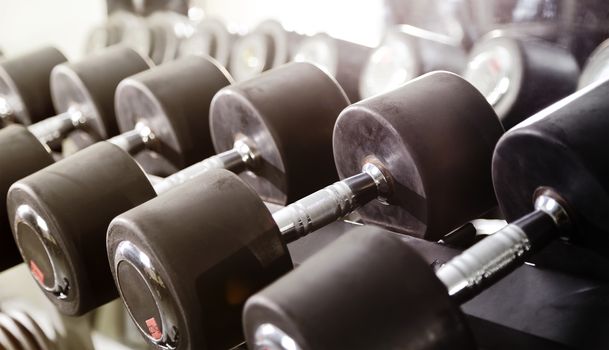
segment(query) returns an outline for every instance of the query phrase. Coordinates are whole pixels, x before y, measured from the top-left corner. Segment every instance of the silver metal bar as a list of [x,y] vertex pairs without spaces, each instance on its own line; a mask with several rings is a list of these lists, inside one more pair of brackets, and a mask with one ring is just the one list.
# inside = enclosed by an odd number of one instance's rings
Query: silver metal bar
[[444,284],[447,287],[449,295],[455,296],[467,290],[473,290],[499,272],[515,262],[521,257],[531,250],[531,244],[525,232],[518,225],[507,225],[504,228],[474,245],[442,266],[436,271],[436,275]]
[[[501,276],[519,266],[522,262],[533,250],[534,246],[542,243],[546,236],[543,232],[525,232],[529,228],[542,229],[550,233],[568,223],[568,217],[566,212],[559,202],[550,197],[543,195],[538,197],[535,203],[535,211],[512,224],[506,226],[499,231],[484,239],[461,253],[442,266],[436,271],[436,275],[447,288],[449,295],[459,301],[464,301],[469,299]],[[539,225],[543,222],[549,222],[551,224]]]
[[145,148],[146,144],[146,140],[143,134],[141,129],[136,127],[136,128],[111,138],[107,141],[117,146],[127,152],[131,154],[135,153]]
[[79,111],[71,110],[48,118],[29,126],[28,130],[38,138],[40,142],[52,148],[59,146],[59,144],[68,133],[72,131],[81,123],[82,115]]
[[363,172],[329,186],[297,201],[274,213],[273,217],[280,230],[284,240],[289,243],[349,214],[367,202],[380,196],[379,188],[384,187],[387,181],[378,168],[370,164],[366,164]]
[[159,194],[163,193],[178,185],[182,184],[212,169],[225,169],[237,173],[247,169],[254,169],[256,164],[257,154],[252,146],[244,140],[237,140],[234,144],[233,148],[229,150],[216,155],[190,166],[172,175],[167,177],[161,182],[154,185],[155,191]]
[[232,149],[194,164],[174,174],[167,177],[160,182],[154,185],[155,191],[159,194],[163,193],[174,187],[184,183],[212,169],[223,169],[232,170],[231,167],[237,168],[238,166],[233,160],[238,158],[240,160],[240,156],[235,149]]

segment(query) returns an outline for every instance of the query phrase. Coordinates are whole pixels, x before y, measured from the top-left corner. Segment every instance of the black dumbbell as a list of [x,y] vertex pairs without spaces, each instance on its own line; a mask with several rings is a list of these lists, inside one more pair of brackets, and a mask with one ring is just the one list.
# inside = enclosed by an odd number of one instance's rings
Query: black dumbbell
[[366,46],[360,45],[350,42],[333,38],[323,32],[304,39],[303,39],[295,50],[293,57],[293,61],[307,61],[318,64],[328,70],[329,73],[336,78],[338,82],[344,89],[351,101],[355,102],[360,100],[359,86],[360,76],[372,49]]
[[187,17],[178,13],[167,11],[161,11],[151,14],[146,20],[151,34],[152,42],[150,49],[149,57],[157,64],[168,62],[177,58],[179,49],[181,42],[191,35],[194,30],[191,23]]
[[495,109],[505,128],[509,129],[521,121],[576,90],[579,73],[579,66],[571,53],[560,46],[529,37],[506,36],[499,32],[494,32],[489,34],[476,43],[470,52],[466,69],[463,73],[464,78],[477,87]]
[[[128,76],[149,68],[148,62],[136,52],[128,48],[116,47],[87,57],[80,62],[59,64],[53,68],[50,78],[51,95],[55,108],[60,114],[40,121],[27,127],[18,125],[12,125],[0,131],[0,163],[4,169],[0,173],[0,211],[6,210],[6,197],[9,187],[16,181],[53,163],[54,158],[51,152],[67,134],[76,129],[84,130],[92,139],[102,139],[115,135],[118,131],[114,111],[114,91],[119,81]],[[4,231],[0,238],[2,249],[0,260],[0,271],[20,262],[19,254],[8,232],[10,226],[6,216],[2,216],[0,224]],[[59,55],[52,50],[50,54]]]
[[460,72],[466,64],[466,55],[464,50],[456,41],[449,37],[410,26],[402,25],[391,28],[385,35],[381,43],[369,56],[362,71],[359,86],[359,93],[362,98],[370,97],[394,89],[423,74],[437,70],[445,70],[455,72]]
[[94,27],[90,31],[87,38],[85,49],[85,53],[93,53],[110,46],[119,44],[130,47],[146,57],[150,54],[152,45],[152,35],[145,20],[141,17],[127,11],[119,10],[109,15],[105,23]]
[[[8,192],[8,209],[14,235],[21,252],[43,291],[62,312],[71,315],[84,313],[118,296],[106,258],[106,231],[109,223],[117,215],[192,177],[213,168],[225,168],[241,172],[244,179],[251,182],[266,200],[283,203],[336,176],[331,155],[331,131],[338,114],[349,102],[340,87],[327,74],[310,64],[294,64],[220,91],[214,98],[209,119],[210,104],[215,93],[230,82],[226,73],[207,58],[192,56],[166,64],[122,81],[117,90],[117,111],[122,129],[135,128],[130,132],[93,146],[19,181]],[[164,157],[186,165],[210,155],[213,151],[211,129],[216,150],[225,152],[197,163],[153,186],[138,165],[123,149],[147,143]],[[314,164],[319,166],[314,176],[301,176]],[[315,133],[302,132],[307,127],[312,127]]]
[[216,62],[207,58],[191,56],[164,64],[157,69],[134,76],[121,82],[117,89],[115,103],[119,128],[122,133],[109,141],[133,156],[143,167],[149,173],[150,164],[163,159],[166,163],[157,175],[166,176],[195,163],[213,153],[209,131],[209,108],[211,99],[217,91],[231,83],[232,79],[226,70]]
[[[343,237],[291,273],[249,300],[245,308],[244,321],[248,343],[252,349],[329,349],[340,348],[359,349],[382,348],[467,349],[476,348],[458,305],[472,298],[493,283],[510,272],[553,239],[560,238],[582,246],[600,251],[606,256],[609,252],[609,144],[608,140],[609,81],[578,92],[545,109],[505,135],[498,143],[493,158],[493,182],[499,202],[511,223],[496,233],[482,240],[445,264],[435,271],[401,240],[380,234],[372,227],[362,229],[359,233]],[[290,348],[278,345],[282,338],[297,345]]]
[[97,289],[106,282],[112,286],[112,281],[105,261],[105,232],[108,224],[113,217],[133,206],[153,197],[155,193],[142,168],[125,150],[134,152],[151,151],[158,158],[168,159],[179,168],[188,165],[210,154],[213,150],[209,133],[208,116],[211,99],[218,90],[231,82],[225,70],[209,59],[191,56],[163,65],[122,80],[118,85],[115,98],[118,128],[126,132],[105,142],[100,142],[31,175],[17,182],[9,189],[7,197],[10,225],[20,252],[46,295],[66,314],[80,314],[91,309],[91,304],[110,300],[116,293]]
[[282,65],[289,61],[294,50],[303,36],[294,32],[288,31],[278,22],[274,20],[267,20],[262,22],[249,33],[240,38],[234,43],[231,54],[230,63],[231,72],[237,81],[241,81],[254,77],[267,70]]
[[229,31],[225,23],[219,19],[213,18],[206,18],[194,26],[194,30],[193,35],[181,42],[178,55],[181,57],[189,54],[202,55],[207,55],[212,57],[225,67],[230,70],[229,61],[231,49],[234,42],[239,36],[235,33]]
[[40,121],[55,114],[52,101],[49,80],[51,69],[67,60],[61,52],[52,47],[44,47],[15,57],[5,59],[0,62],[0,119],[3,125],[15,123],[29,125]]
[[[482,34],[497,30],[510,35],[536,37],[565,48],[575,55],[579,65],[583,64],[595,47],[609,36],[609,27],[605,20],[609,15],[609,8],[603,0],[589,0],[572,7],[561,5],[557,2],[527,8],[524,4],[517,1],[490,0],[474,0],[469,4],[474,27]],[[521,15],[526,10],[526,21],[523,21]]]
[[[473,86],[451,73],[436,73],[414,81],[397,90],[350,106],[342,112],[335,125],[333,139],[334,157],[340,176],[345,179],[271,214],[254,190],[231,173],[219,170],[209,172],[117,217],[110,225],[108,232],[108,257],[122,298],[136,323],[147,340],[158,347],[170,346],[181,349],[228,348],[243,339],[240,323],[243,304],[246,298],[291,269],[286,243],[341,217],[368,202],[359,212],[365,221],[380,224],[411,235],[433,239],[490,208],[495,204],[489,171],[492,151],[503,130],[493,110]],[[318,168],[314,163],[308,167],[288,168],[305,178],[317,176]]]
[[111,27],[106,23],[102,23],[104,24],[96,25],[89,29],[86,40],[84,48],[84,52],[87,54],[91,54],[110,46],[118,42],[119,40],[119,34],[117,28]]

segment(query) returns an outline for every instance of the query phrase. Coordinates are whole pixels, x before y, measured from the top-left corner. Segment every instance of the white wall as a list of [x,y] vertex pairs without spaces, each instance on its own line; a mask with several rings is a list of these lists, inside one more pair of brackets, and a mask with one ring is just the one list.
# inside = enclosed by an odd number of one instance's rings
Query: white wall
[[93,24],[101,22],[105,17],[106,12],[105,0],[0,0],[0,47],[6,55],[11,55],[44,45],[54,45],[61,49],[69,58],[78,58],[82,53],[85,40],[88,30]]
[[[263,19],[274,18],[281,20],[288,28],[309,34],[319,31],[327,31],[330,35],[372,46],[377,44],[382,31],[383,0],[190,0],[204,5],[208,16],[218,16],[235,25],[235,28],[243,30],[253,26]],[[94,24],[102,22],[106,15],[105,0],[0,0],[0,47],[8,56],[46,44],[55,45],[71,58],[75,59],[81,56],[88,31]]]
[[372,46],[377,44],[382,34],[384,17],[382,0],[204,0],[203,2],[208,16],[219,16],[224,19],[248,27],[253,26],[263,19],[272,18],[278,19],[289,29],[293,29],[309,35],[319,31],[325,31],[335,37]]

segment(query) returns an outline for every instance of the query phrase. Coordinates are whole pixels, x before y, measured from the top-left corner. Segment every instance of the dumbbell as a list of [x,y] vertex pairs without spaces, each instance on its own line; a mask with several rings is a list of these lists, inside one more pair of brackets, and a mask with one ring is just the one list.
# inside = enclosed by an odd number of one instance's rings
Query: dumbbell
[[346,41],[333,38],[324,33],[320,33],[313,36],[303,39],[295,50],[293,61],[307,61],[318,64],[327,69],[330,74],[336,78],[338,82],[344,89],[351,101],[359,101],[361,97],[358,90],[359,86],[359,79],[365,63],[371,51],[371,48]]
[[295,32],[288,31],[278,22],[274,20],[267,20],[262,22],[249,33],[238,39],[233,46],[230,59],[230,64],[231,72],[237,81],[241,81],[254,77],[267,70],[283,64],[289,61],[292,56],[293,51],[303,37]]
[[[121,127],[136,125],[133,132],[129,132],[127,142],[114,140],[99,143],[17,182],[8,193],[8,211],[15,239],[23,257],[44,293],[64,314],[82,314],[118,296],[106,258],[106,231],[109,223],[117,215],[211,168],[225,168],[238,172],[258,190],[265,200],[281,204],[336,176],[330,151],[332,127],[339,113],[348,103],[346,96],[332,78],[311,64],[298,63],[275,70],[252,80],[222,90],[214,97],[209,121],[210,103],[215,93],[230,82],[225,73],[207,58],[190,56],[124,80],[117,89],[117,109]],[[153,186],[135,161],[123,150],[126,145],[143,144],[137,137],[146,135],[167,159],[180,155],[184,165],[212,154],[212,142],[220,154],[197,163]],[[307,177],[300,174],[317,165],[316,174]],[[141,133],[145,124],[151,131]],[[302,132],[311,126],[315,132]]]
[[390,28],[384,36],[380,45],[369,56],[362,71],[359,86],[359,93],[362,98],[370,97],[394,89],[423,74],[437,70],[445,70],[459,73],[465,65],[466,54],[459,44],[449,37],[427,31],[407,25],[401,25]]
[[[135,153],[147,149],[181,167],[191,164],[212,152],[207,116],[211,99],[218,90],[231,82],[225,70],[212,61],[201,57],[187,57],[177,61],[168,63],[122,80],[116,88],[115,98],[116,122],[123,133],[105,142],[100,142],[31,175],[13,185],[7,195],[10,226],[20,252],[44,293],[66,314],[81,314],[99,294],[101,298],[107,298],[107,293],[95,290],[105,281],[112,283],[107,264],[98,264],[105,259],[104,244],[107,225],[114,216],[150,198],[155,194],[141,166],[127,152]],[[101,248],[102,252],[94,255]]]
[[[474,0],[470,4],[474,22],[480,33],[487,33],[495,30],[499,30],[509,35],[528,36],[534,36],[568,49],[576,58],[581,67],[594,48],[609,36],[609,27],[605,19],[609,17],[609,8],[603,0],[590,0],[580,3],[576,6],[558,1],[544,3],[537,6],[528,7],[516,0]],[[520,15],[527,11],[526,20]]]
[[[53,163],[54,159],[51,150],[57,148],[61,140],[72,131],[76,129],[85,131],[91,139],[103,139],[114,135],[118,132],[113,105],[115,88],[119,81],[128,76],[149,68],[148,62],[140,55],[130,48],[114,47],[89,56],[79,62],[59,64],[53,69],[50,76],[50,89],[55,110],[62,113],[28,126],[12,125],[0,131],[0,163],[4,169],[0,173],[0,212],[6,211],[6,197],[9,187],[16,181]],[[8,218],[3,215],[0,224],[4,231],[0,238],[2,249],[0,256],[0,271],[12,266],[20,262],[19,254],[12,239],[8,234],[9,226]],[[28,96],[28,102],[36,96],[44,97],[29,92],[18,96]],[[60,57],[52,48],[47,54]],[[36,101],[30,105],[36,106]]]
[[193,54],[198,55],[207,55],[213,57],[222,65],[226,67],[230,70],[229,63],[230,52],[232,45],[237,38],[237,34],[230,32],[222,20],[213,18],[206,18],[197,24],[194,29],[194,33],[188,38],[183,41],[180,45],[178,56],[180,57]]
[[570,52],[554,44],[547,43],[531,37],[506,36],[499,32],[492,32],[475,44],[469,54],[468,63],[462,75],[479,89],[496,111],[506,129],[510,128],[543,108],[575,91],[579,74],[578,64]]
[[120,44],[130,47],[142,55],[147,56],[150,54],[152,43],[151,33],[144,19],[130,12],[119,10],[109,15],[106,23],[93,27],[90,31],[87,38],[85,49],[85,53],[92,53],[113,45]]
[[[333,143],[335,161],[340,176],[345,179],[271,214],[254,190],[232,173],[220,170],[210,171],[144,204],[118,216],[109,226],[107,239],[108,257],[116,283],[129,312],[148,342],[160,348],[167,347],[182,349],[229,348],[243,339],[240,323],[243,304],[246,298],[292,268],[285,244],[343,216],[361,206],[360,213],[365,222],[376,223],[407,234],[433,239],[490,208],[495,202],[489,173],[492,150],[503,130],[493,110],[473,86],[451,73],[435,73],[414,81],[395,91],[351,105],[341,113],[334,128]],[[295,171],[305,177],[315,176],[319,166],[312,165]]]
[[84,52],[87,54],[93,53],[110,46],[119,41],[119,36],[116,28],[109,27],[107,23],[96,25],[89,29],[86,39],[85,43]]
[[52,47],[45,47],[11,58],[4,59],[0,63],[0,119],[3,125],[18,123],[25,125],[35,123],[55,114],[53,106],[49,84],[49,79],[51,71],[55,66],[68,60],[61,52]]
[[173,60],[177,58],[178,52],[181,42],[190,36],[194,30],[190,21],[186,16],[174,12],[166,11],[160,11],[152,14],[145,19],[150,31],[152,39],[152,44],[149,56],[156,64],[159,64]]
[[609,39],[607,39],[597,47],[587,60],[578,82],[578,88],[580,89],[596,81],[605,80],[609,78]]
[[[339,348],[360,349],[381,348],[476,349],[458,305],[470,299],[519,266],[553,239],[562,239],[591,249],[602,250],[607,257],[609,245],[609,143],[607,139],[609,124],[606,115],[609,110],[609,81],[586,88],[560,101],[527,120],[501,138],[494,152],[492,174],[497,198],[510,224],[464,251],[435,271],[401,240],[378,233],[379,229],[372,227],[363,228],[358,233],[342,237],[295,270],[248,300],[244,313],[244,325],[248,343],[252,349],[326,349]],[[280,341],[293,347],[280,346]]]

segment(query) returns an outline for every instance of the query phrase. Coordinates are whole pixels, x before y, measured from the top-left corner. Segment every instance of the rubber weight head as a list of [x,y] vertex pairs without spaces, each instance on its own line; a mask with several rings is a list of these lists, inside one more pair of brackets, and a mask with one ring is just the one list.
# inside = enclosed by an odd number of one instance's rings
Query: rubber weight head
[[222,152],[232,148],[236,138],[246,137],[260,156],[257,168],[240,174],[241,178],[253,187],[264,200],[275,203],[284,204],[293,201],[330,183],[337,177],[332,156],[332,130],[339,113],[350,103],[343,91],[333,78],[317,67],[309,63],[292,63],[262,74],[258,77],[223,89],[213,98],[210,118],[212,137],[216,151]]
[[291,54],[300,39],[300,35],[286,30],[279,21],[269,19],[262,22],[252,31],[254,32],[263,34],[271,38],[273,42],[274,54],[271,67],[275,68],[288,62],[291,57]]
[[192,30],[192,25],[188,18],[181,14],[170,11],[159,11],[152,14],[146,18],[146,22],[152,35],[152,41],[151,50],[149,55],[156,64],[160,64],[169,62],[173,60],[177,57],[179,48],[181,43]]
[[180,168],[201,160],[214,154],[210,133],[209,121],[210,105],[213,97],[219,90],[232,82],[230,75],[213,60],[205,57],[189,56],[162,65],[123,80],[119,85],[116,92],[116,111],[121,132],[132,130],[138,122],[142,122],[151,129],[156,138],[151,150]]
[[131,316],[148,342],[159,348],[167,346],[178,349],[227,349],[244,340],[240,325],[243,304],[248,297],[291,269],[291,261],[270,213],[254,191],[232,173],[225,170],[212,170],[148,202],[122,214],[112,221],[108,231],[107,250],[111,268],[123,300],[126,304]]
[[230,61],[229,65],[232,73],[237,81],[242,81],[256,77],[261,73],[270,69],[273,67],[273,61],[275,54],[275,43],[272,37],[264,33],[258,32],[251,32],[236,40],[231,50]]
[[19,123],[26,125],[32,124],[55,114],[52,101],[49,81],[51,70],[57,65],[67,60],[63,54],[54,47],[44,47],[13,58],[3,60],[0,64],[0,97],[6,99],[14,116]]
[[[16,181],[28,175],[53,163],[53,158],[45,148],[34,135],[29,132],[24,126],[12,125],[0,130],[0,166],[2,170],[0,173],[0,212],[6,213],[6,199],[9,188]],[[2,248],[2,254],[0,254],[0,272],[21,262],[18,250],[10,233],[10,226],[6,214],[0,217],[0,245]]]
[[[58,308],[63,314],[80,315],[118,296],[106,260],[105,244],[106,230],[111,220],[119,214],[155,196],[154,191],[146,176],[131,157],[115,145],[105,142],[100,142],[37,172],[15,183],[9,190],[7,198],[8,216],[13,234],[23,257],[44,293]],[[52,267],[45,269],[46,264]]]
[[248,300],[244,312],[244,327],[248,344],[251,349],[275,348],[267,342],[282,332],[291,338],[301,350],[352,349],[474,349],[473,340],[464,320],[464,316],[450,299],[445,287],[435,276],[433,269],[411,248],[397,237],[386,231],[370,226],[365,226],[347,233],[298,267]]
[[414,80],[391,92],[367,99],[350,106],[341,113],[334,130],[334,156],[340,177],[344,178],[360,172],[363,164],[369,161],[378,164],[389,173],[392,192],[386,203],[375,201],[367,204],[358,211],[364,221],[380,225],[391,230],[435,241],[465,222],[477,217],[494,206],[495,202],[490,175],[491,158],[494,147],[503,130],[496,114],[484,98],[474,87],[458,76],[448,72],[435,72]]
[[95,53],[78,62],[58,65],[52,70],[50,80],[52,96],[55,109],[59,112],[65,112],[69,110],[76,110],[83,114],[88,120],[86,127],[88,131],[101,140],[116,135],[118,131],[114,106],[114,99],[116,87],[122,79],[150,68],[149,61],[132,49],[121,46],[114,46]]
[[346,41],[333,38],[323,32],[301,40],[294,54],[294,61],[308,61],[319,65],[326,69],[338,82],[345,91],[351,101],[359,101],[361,97],[358,90],[360,78],[365,63],[370,55],[371,48]]
[[206,20],[198,23],[192,36],[182,42],[180,47],[179,54],[180,57],[187,55],[207,55],[212,57],[218,61],[222,66],[229,68],[231,46],[237,38],[237,35],[230,32],[227,28],[226,24],[221,20],[217,18],[206,18]]
[[609,159],[609,121],[606,117],[609,112],[609,82],[605,81],[589,86],[545,109],[526,120],[501,138],[494,153],[492,173],[495,190],[502,211],[509,221],[515,220],[533,210],[533,202],[536,191],[542,187],[551,188],[563,197],[572,216],[573,225],[570,238],[573,242],[598,251],[605,255],[609,255]]

